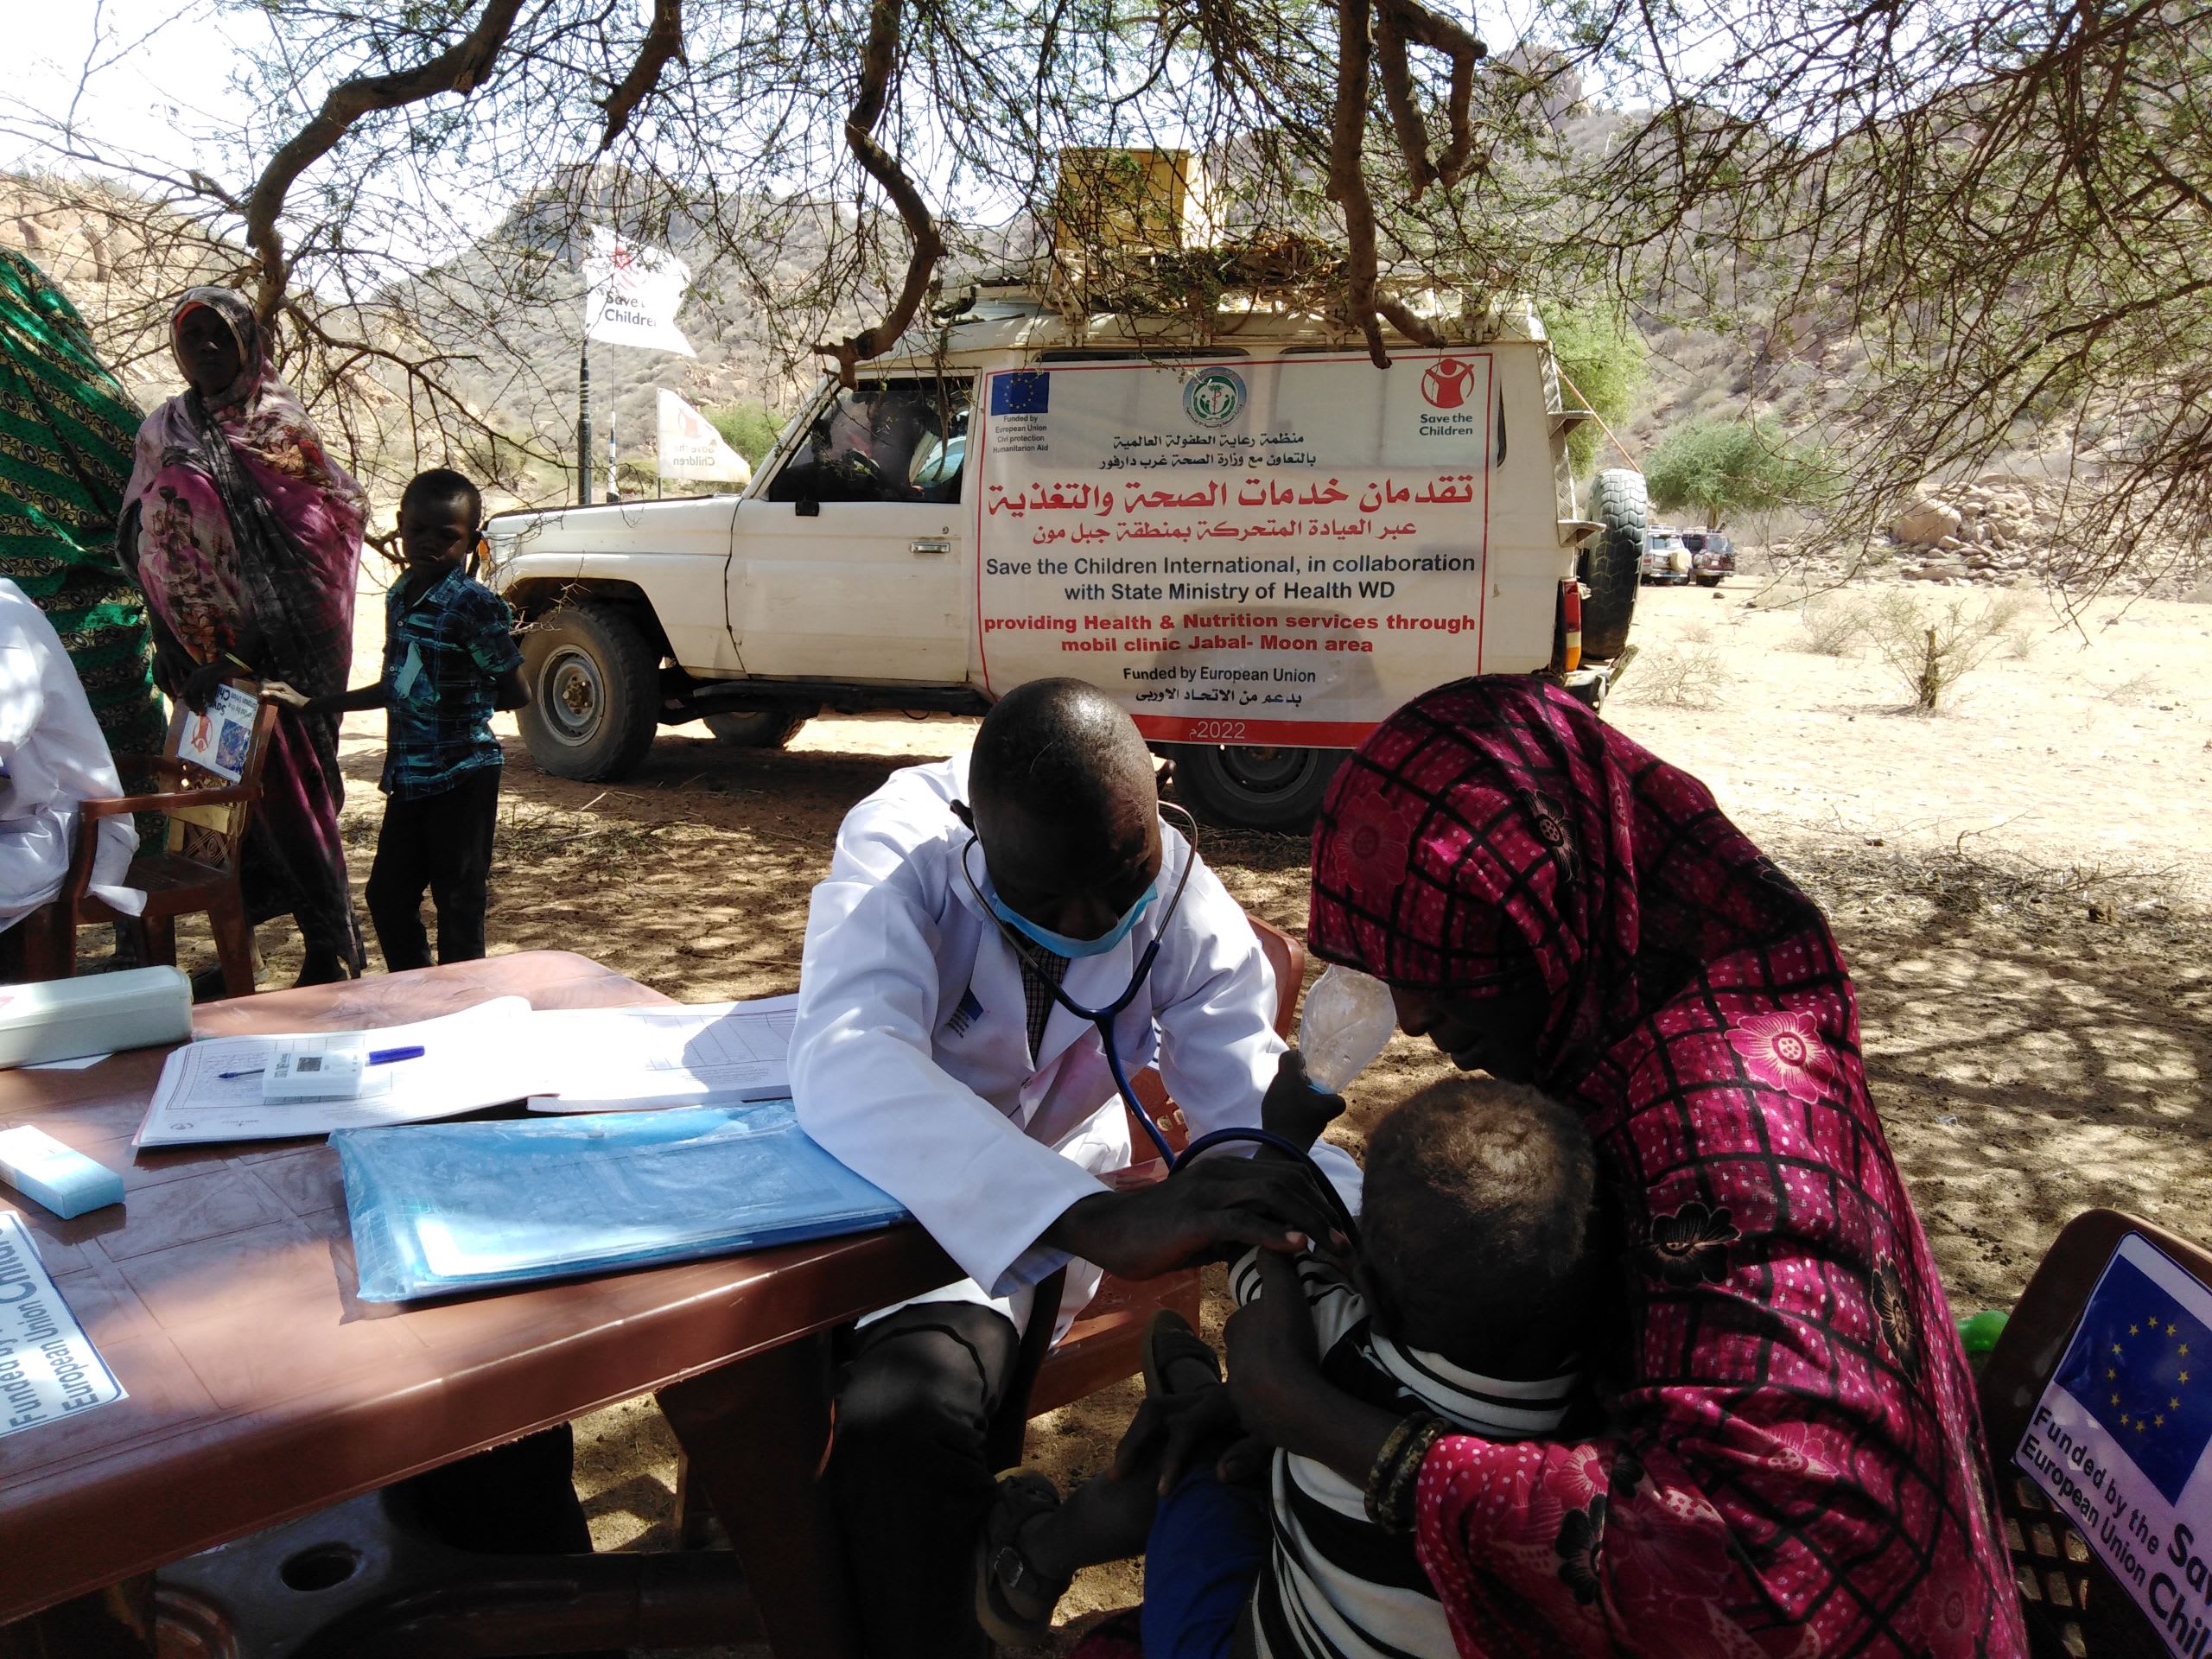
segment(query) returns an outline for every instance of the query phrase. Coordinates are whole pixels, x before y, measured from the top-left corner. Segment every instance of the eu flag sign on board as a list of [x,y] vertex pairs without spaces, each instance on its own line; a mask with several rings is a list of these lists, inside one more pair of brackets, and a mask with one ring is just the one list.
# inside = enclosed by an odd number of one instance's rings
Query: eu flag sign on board
[[1047,371],[1016,371],[995,374],[991,379],[989,413],[994,416],[1046,414],[1048,410],[1051,375]]
[[2212,1358],[2212,1331],[2123,1255],[2113,1259],[2085,1311],[2083,1320],[2054,1379],[2092,1416],[2168,1503],[2177,1503],[2212,1439],[2212,1375],[2203,1368]]

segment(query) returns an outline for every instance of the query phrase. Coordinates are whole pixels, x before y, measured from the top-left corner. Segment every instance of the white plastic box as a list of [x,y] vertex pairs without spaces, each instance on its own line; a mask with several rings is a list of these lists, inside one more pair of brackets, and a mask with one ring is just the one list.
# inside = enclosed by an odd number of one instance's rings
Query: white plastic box
[[174,966],[155,966],[77,978],[0,986],[0,1069],[188,1040],[191,1034],[191,989],[189,977]]

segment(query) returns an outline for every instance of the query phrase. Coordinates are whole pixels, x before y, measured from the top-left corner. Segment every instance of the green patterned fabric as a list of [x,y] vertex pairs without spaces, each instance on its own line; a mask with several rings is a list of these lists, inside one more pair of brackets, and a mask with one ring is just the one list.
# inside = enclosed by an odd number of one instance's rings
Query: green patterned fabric
[[143,599],[115,556],[116,528],[140,415],[123,387],[99,359],[84,322],[62,293],[22,255],[0,248],[0,571],[37,604],[59,632],[113,753],[158,753],[167,724],[150,674],[151,644]]

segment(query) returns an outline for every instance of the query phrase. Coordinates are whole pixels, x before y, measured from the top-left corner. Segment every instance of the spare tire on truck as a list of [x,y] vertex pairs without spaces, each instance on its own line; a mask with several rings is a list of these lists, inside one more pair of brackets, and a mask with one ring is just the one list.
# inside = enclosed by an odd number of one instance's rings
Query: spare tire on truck
[[540,769],[556,777],[594,782],[620,779],[637,768],[654,739],[659,721],[659,652],[637,621],[621,607],[594,600],[561,606],[529,626],[522,635],[524,682],[531,698],[517,718],[528,750]]
[[1328,786],[1348,751],[1269,746],[1162,745],[1173,764],[1173,787],[1178,798],[1200,820],[1215,825],[1301,833],[1310,829]]
[[1592,487],[1589,516],[1605,526],[1585,543],[1576,574],[1588,590],[1582,609],[1582,654],[1586,660],[1605,661],[1618,657],[1625,647],[1639,588],[1641,567],[1645,550],[1649,511],[1644,478],[1633,469],[1618,468],[1599,472]]

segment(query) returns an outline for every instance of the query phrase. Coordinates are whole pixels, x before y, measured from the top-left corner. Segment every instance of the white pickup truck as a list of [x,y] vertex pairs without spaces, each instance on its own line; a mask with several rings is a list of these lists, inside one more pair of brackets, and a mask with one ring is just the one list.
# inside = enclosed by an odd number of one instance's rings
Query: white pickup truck
[[1478,671],[1545,673],[1596,702],[1625,639],[1645,532],[1643,483],[1632,471],[1600,474],[1587,514],[1579,508],[1564,439],[1585,413],[1567,408],[1542,328],[1529,309],[1444,324],[1451,346],[1397,349],[1387,372],[1312,320],[1258,311],[1217,315],[1203,344],[1162,321],[1070,323],[1024,289],[988,289],[847,388],[826,378],[741,495],[513,512],[491,520],[492,581],[518,615],[531,696],[522,732],[538,766],[566,778],[615,779],[639,764],[660,726],[702,720],[730,743],[778,747],[823,709],[981,711],[1014,683],[1052,674],[1084,677],[1116,694],[1173,769],[1178,794],[1215,822],[1289,829],[1309,821],[1342,754],[1407,697]]

